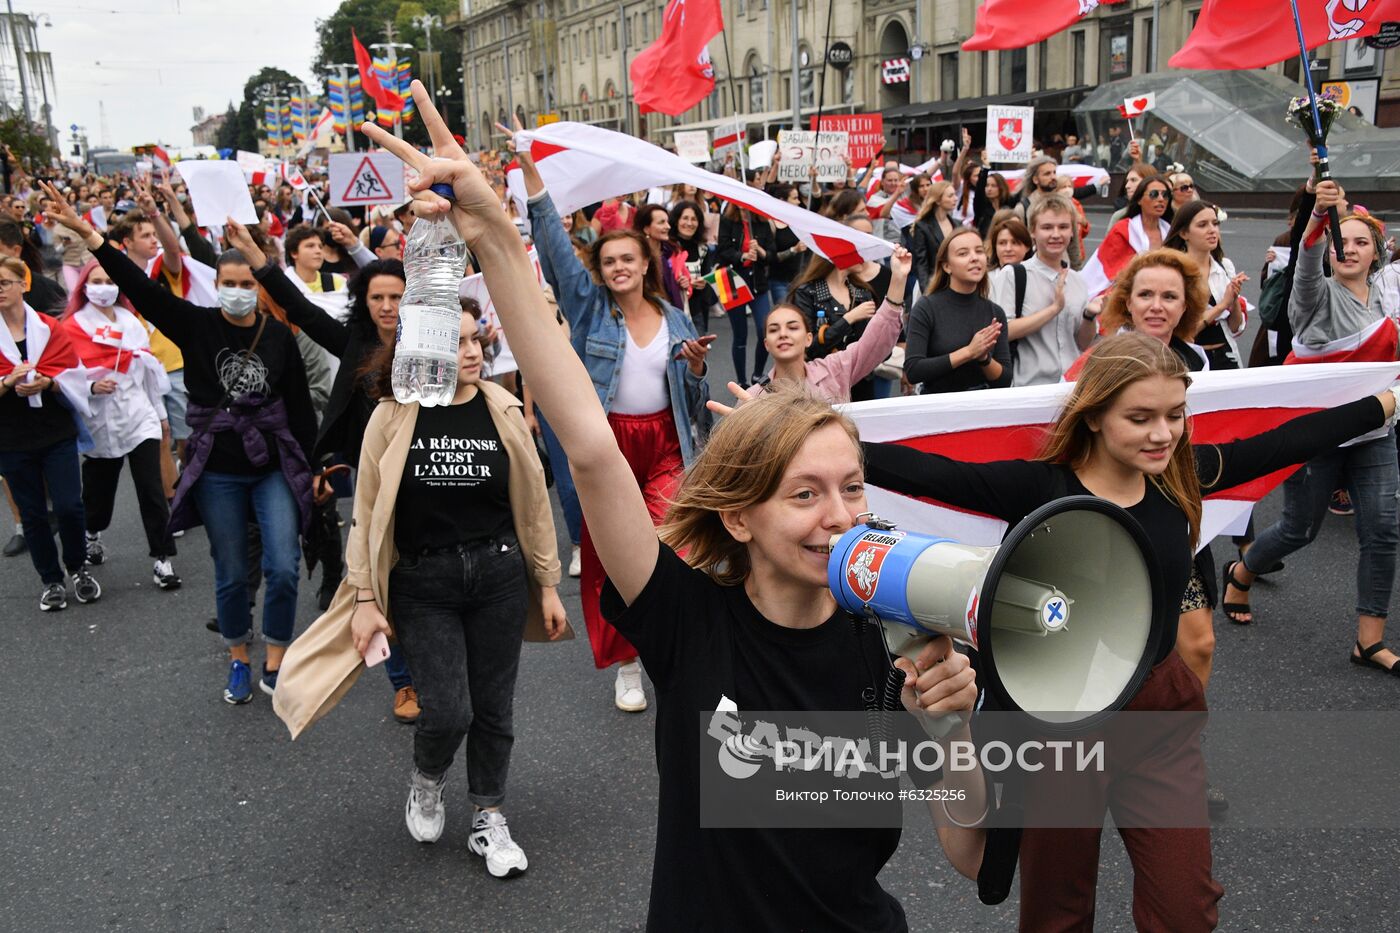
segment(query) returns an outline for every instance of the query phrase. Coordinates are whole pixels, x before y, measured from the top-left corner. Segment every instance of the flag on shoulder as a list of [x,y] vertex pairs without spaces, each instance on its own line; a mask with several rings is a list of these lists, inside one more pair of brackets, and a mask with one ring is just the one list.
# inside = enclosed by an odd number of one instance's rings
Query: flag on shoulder
[[702,278],[714,288],[722,306],[727,311],[752,302],[754,297],[747,283],[738,273],[727,267],[718,267]]

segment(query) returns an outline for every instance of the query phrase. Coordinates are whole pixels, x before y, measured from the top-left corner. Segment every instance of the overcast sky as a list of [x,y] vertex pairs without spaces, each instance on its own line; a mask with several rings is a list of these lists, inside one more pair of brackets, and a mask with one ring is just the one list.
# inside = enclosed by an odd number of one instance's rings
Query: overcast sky
[[[91,144],[124,147],[156,141],[175,146],[192,145],[193,107],[203,107],[207,113],[223,112],[229,101],[240,102],[245,81],[264,65],[276,66],[310,82],[316,49],[315,22],[337,9],[339,0],[28,0],[13,0],[16,13],[49,13],[53,27],[38,26],[40,50],[52,52],[57,92],[53,119],[66,152],[70,144],[70,124],[84,126]],[[104,139],[99,116],[99,100],[105,105],[107,132]]]

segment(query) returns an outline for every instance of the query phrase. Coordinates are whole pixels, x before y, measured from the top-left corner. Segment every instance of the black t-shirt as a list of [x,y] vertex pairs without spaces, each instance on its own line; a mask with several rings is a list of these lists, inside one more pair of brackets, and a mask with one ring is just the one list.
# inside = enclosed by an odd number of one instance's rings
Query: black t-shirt
[[[11,387],[0,398],[0,450],[17,452],[38,450],[74,437],[78,434],[73,414],[56,383],[40,395],[44,404],[36,408],[31,405],[28,397],[21,396]],[[21,361],[28,361],[27,340],[17,340],[16,345]]]
[[[191,403],[215,409],[250,394],[285,401],[289,428],[309,461],[314,446],[316,427],[303,360],[289,326],[269,318],[252,354],[246,360],[242,357],[258,333],[258,324],[246,327],[231,324],[217,308],[199,307],[162,289],[123,254],[105,241],[93,254],[140,313],[181,349],[184,360],[185,385]],[[261,468],[253,466],[246,454],[242,437],[232,430],[216,433],[205,469],[213,472],[252,475],[278,470],[280,460],[275,442],[266,444],[270,460]]]
[[509,457],[493,421],[483,393],[478,391],[467,403],[419,409],[396,503],[394,539],[400,552],[407,553],[492,539],[514,531],[509,495]]
[[856,630],[843,610],[813,629],[792,629],[773,624],[757,611],[741,586],[722,586],[662,545],[649,584],[629,607],[608,582],[600,601],[604,614],[635,647],[657,689],[656,756],[660,779],[656,844],[647,928],[651,931],[830,930],[899,931],[907,928],[902,906],[878,885],[877,875],[898,846],[900,829],[700,829],[700,713],[715,710],[726,697],[743,710],[863,710],[862,691],[869,683]]
[[[1034,461],[1002,461],[987,463],[964,463],[896,444],[863,443],[867,482],[898,492],[933,497],[947,504],[996,516],[1013,526],[1042,505],[1064,496],[1091,495],[1068,465]],[[1385,418],[1379,401],[1369,396],[1355,402],[1296,418],[1276,429],[1226,444],[1194,446],[1193,451],[1203,496],[1233,488],[1293,464],[1299,464],[1380,426]],[[1187,515],[1154,482],[1147,482],[1143,499],[1125,510],[1139,522],[1154,546],[1164,585],[1160,596],[1171,621],[1156,658],[1159,663],[1173,651],[1176,639],[1175,619],[1189,579],[1193,559]]]

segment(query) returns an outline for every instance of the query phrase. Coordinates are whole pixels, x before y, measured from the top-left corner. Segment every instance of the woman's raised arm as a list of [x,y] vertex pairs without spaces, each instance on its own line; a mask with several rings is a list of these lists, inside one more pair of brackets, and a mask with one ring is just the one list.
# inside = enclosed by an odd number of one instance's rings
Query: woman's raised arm
[[[587,370],[564,337],[537,284],[519,235],[488,184],[451,135],[419,80],[412,83],[412,92],[437,154],[431,158],[369,123],[363,129],[376,142],[420,173],[411,184],[417,212],[428,217],[447,213],[479,262],[521,371],[567,453],[589,530],[603,565],[620,596],[629,603],[639,595],[652,575],[660,543],[633,473],[619,450]],[[431,185],[451,184],[455,204],[430,191]]]

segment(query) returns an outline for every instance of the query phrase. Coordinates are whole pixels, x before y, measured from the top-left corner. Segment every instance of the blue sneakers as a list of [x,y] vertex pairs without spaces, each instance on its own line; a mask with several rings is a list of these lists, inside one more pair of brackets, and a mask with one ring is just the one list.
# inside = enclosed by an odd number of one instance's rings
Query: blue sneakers
[[268,670],[264,663],[262,676],[259,683],[260,689],[266,694],[270,696],[274,694],[276,687],[279,670]]
[[229,675],[227,685],[223,693],[223,698],[226,703],[238,705],[247,703],[252,699],[251,672],[249,665],[241,661],[235,660],[230,663]]

